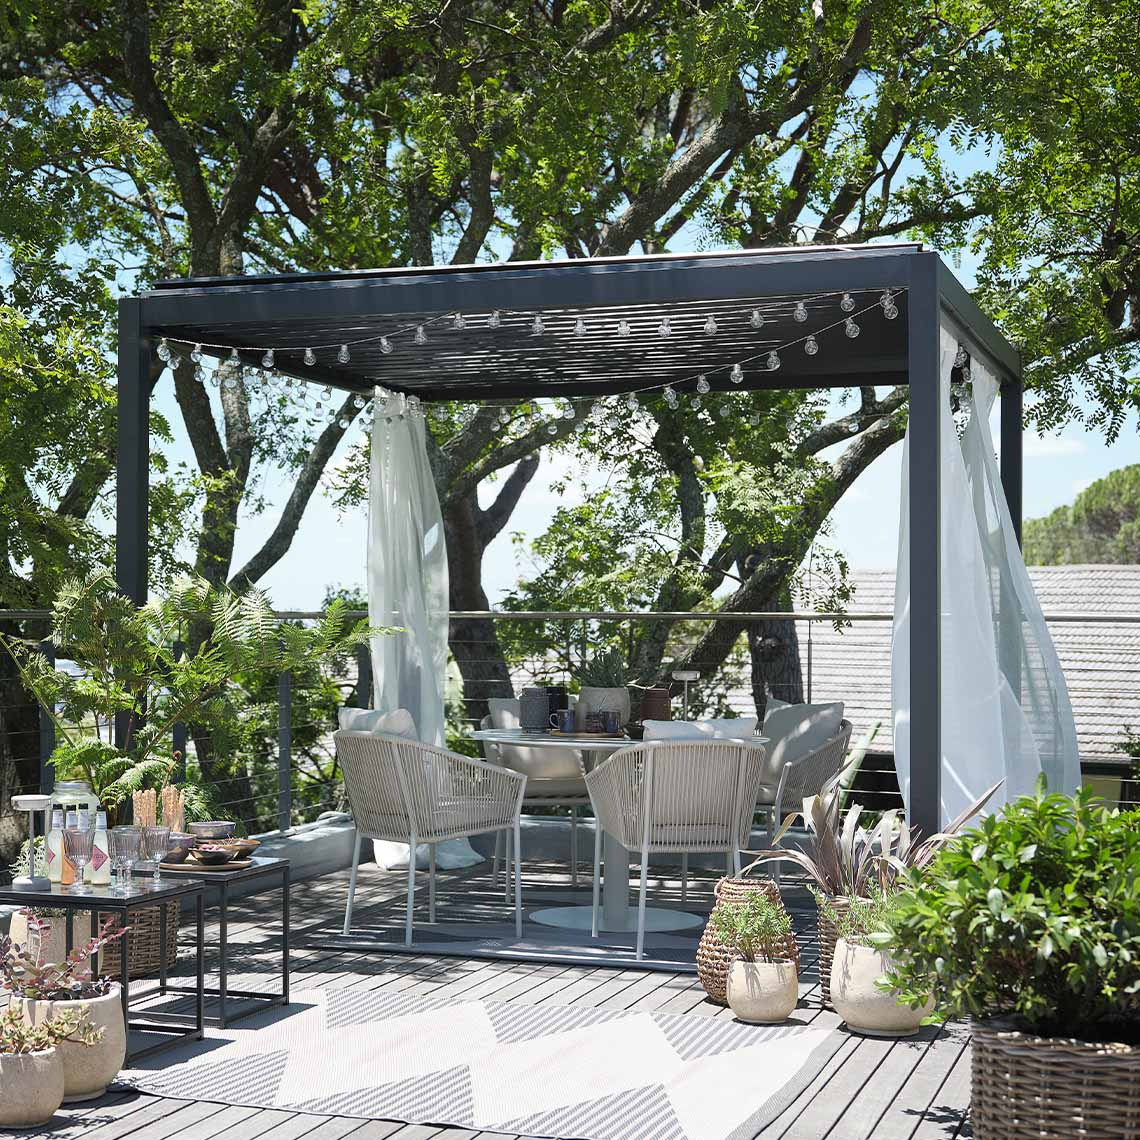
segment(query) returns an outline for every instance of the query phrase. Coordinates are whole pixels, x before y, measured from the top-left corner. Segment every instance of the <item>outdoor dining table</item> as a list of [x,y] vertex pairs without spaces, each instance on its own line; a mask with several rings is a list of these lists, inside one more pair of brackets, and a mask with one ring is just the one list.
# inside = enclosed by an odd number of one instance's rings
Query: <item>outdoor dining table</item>
[[[633,739],[585,732],[572,734],[494,728],[477,730],[472,735],[476,740],[503,745],[533,748],[574,749],[582,751],[587,770],[617,751],[634,743]],[[599,926],[602,932],[637,932],[637,914],[630,904],[630,852],[609,833],[604,833],[602,909]],[[592,925],[592,906],[577,905],[546,908],[531,913],[528,918],[542,925],[575,930],[590,930]],[[692,928],[704,922],[701,916],[678,910],[649,907],[646,912],[646,929],[660,932]]]

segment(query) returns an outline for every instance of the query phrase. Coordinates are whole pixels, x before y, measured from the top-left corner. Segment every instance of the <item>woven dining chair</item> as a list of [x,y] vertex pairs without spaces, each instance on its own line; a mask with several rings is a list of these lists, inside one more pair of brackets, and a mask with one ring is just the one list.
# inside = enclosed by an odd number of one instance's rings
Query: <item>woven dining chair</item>
[[429,844],[429,919],[435,921],[436,868],[435,849],[438,842],[492,832],[506,832],[514,836],[514,901],[516,937],[522,936],[520,813],[526,782],[525,775],[408,738],[368,732],[338,731],[333,735],[356,828],[356,834],[343,931],[346,936],[350,931],[361,843],[366,838],[409,843],[405,945],[412,945],[417,845]]
[[636,959],[644,958],[646,894],[649,856],[661,853],[724,853],[728,872],[740,874],[740,849],[747,847],[763,772],[764,744],[728,740],[643,742],[615,752],[585,776],[596,819],[592,935],[598,936],[602,834],[607,832],[627,849],[640,854],[640,873]]

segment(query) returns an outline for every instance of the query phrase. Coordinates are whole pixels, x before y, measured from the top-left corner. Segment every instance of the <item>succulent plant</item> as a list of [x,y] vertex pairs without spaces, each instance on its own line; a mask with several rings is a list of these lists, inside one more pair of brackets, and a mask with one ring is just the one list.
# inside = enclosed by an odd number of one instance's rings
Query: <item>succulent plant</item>
[[[112,990],[113,978],[84,976],[84,971],[91,958],[107,944],[124,936],[130,926],[115,927],[115,918],[109,916],[97,935],[81,946],[74,947],[62,963],[45,963],[32,956],[24,945],[15,942],[7,935],[0,939],[0,985],[15,997],[56,1001],[86,1000],[104,996]],[[34,912],[25,911],[29,929],[44,934],[51,925]]]

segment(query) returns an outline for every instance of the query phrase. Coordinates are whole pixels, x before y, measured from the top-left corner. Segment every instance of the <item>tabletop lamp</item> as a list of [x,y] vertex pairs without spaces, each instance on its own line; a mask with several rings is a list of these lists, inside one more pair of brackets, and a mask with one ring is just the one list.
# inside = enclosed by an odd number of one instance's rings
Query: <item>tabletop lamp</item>
[[35,852],[36,829],[35,822],[37,813],[47,811],[51,805],[51,796],[42,794],[25,794],[12,797],[11,802],[14,808],[29,812],[28,834],[29,854],[27,874],[14,878],[11,887],[14,891],[42,892],[50,891],[51,883],[47,877],[35,874],[36,857]]

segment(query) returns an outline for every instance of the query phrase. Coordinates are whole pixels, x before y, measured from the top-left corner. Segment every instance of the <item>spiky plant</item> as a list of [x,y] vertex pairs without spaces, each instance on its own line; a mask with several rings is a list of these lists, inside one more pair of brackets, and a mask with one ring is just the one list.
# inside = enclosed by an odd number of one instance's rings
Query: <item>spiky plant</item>
[[[243,716],[244,692],[236,678],[255,672],[303,672],[344,654],[379,631],[345,618],[346,603],[334,600],[321,620],[309,627],[278,622],[262,591],[237,592],[212,586],[200,578],[180,578],[166,595],[139,607],[117,591],[111,573],[98,570],[85,578],[65,582],[54,603],[51,640],[58,658],[75,663],[79,673],[57,668],[40,652],[36,643],[0,637],[0,643],[15,659],[23,681],[55,725],[58,745],[51,759],[57,777],[86,779],[101,802],[113,808],[129,800],[134,790],[163,787],[175,769],[170,742],[173,725],[181,722],[207,735],[220,755],[241,745],[249,731],[248,717]],[[202,789],[183,786],[191,819],[208,811],[207,797]],[[121,715],[127,725],[121,748],[115,742],[114,724]],[[175,644],[187,641],[194,630],[193,648],[176,652]]]

